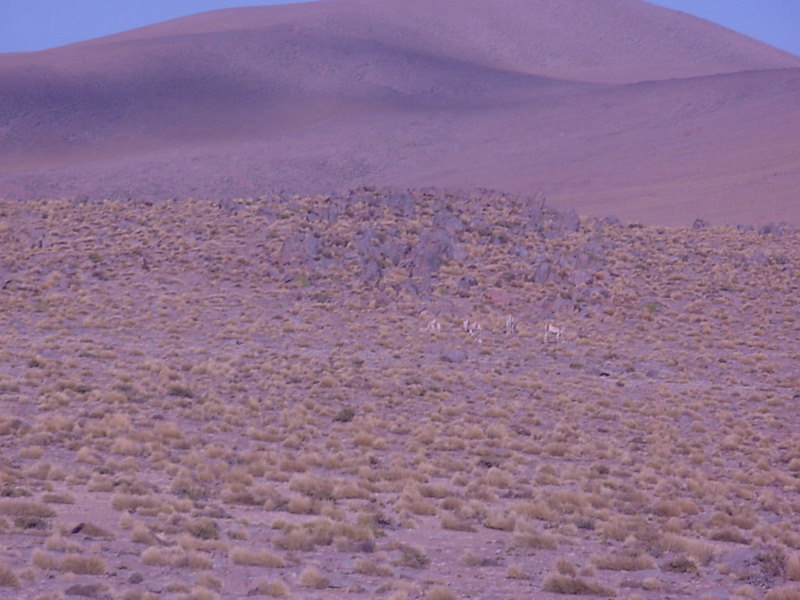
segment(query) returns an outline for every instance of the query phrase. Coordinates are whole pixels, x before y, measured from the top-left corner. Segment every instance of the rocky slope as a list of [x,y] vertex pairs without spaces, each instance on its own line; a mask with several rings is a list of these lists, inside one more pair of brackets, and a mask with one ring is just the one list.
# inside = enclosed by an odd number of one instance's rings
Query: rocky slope
[[[229,202],[36,201],[0,204],[0,300],[4,321],[0,368],[0,536],[0,595],[18,598],[202,599],[251,597],[355,599],[561,597],[565,594],[631,598],[793,598],[799,593],[800,539],[796,532],[800,490],[800,447],[793,428],[799,390],[796,306],[800,236],[788,226],[663,228],[585,218],[551,209],[542,199],[500,194],[361,188],[339,196],[284,196]],[[561,341],[542,339],[548,320],[565,328]]]

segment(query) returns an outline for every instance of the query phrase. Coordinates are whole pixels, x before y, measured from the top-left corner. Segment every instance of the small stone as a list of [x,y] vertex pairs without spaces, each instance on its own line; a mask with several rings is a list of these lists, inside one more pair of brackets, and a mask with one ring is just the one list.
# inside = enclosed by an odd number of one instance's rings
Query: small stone
[[446,362],[455,363],[460,363],[465,361],[468,357],[466,351],[460,348],[446,348],[441,351],[441,359]]

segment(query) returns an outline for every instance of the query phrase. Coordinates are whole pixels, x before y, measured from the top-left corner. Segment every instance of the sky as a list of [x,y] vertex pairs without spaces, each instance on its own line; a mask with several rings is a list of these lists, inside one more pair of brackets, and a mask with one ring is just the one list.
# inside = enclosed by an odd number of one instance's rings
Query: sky
[[788,51],[800,56],[800,0],[647,0],[652,4],[656,4],[698,16]]
[[[161,21],[203,11],[236,6],[248,6],[284,3],[288,0],[263,0],[259,1],[237,0],[0,0],[0,53],[40,50],[118,32]],[[669,7],[702,17],[789,51],[800,56],[800,0],[648,0],[653,4]]]

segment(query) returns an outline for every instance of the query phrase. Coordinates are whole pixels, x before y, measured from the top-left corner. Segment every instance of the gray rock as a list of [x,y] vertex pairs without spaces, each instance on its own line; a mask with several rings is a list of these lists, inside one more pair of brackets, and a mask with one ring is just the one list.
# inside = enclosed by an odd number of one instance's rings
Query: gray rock
[[285,240],[279,252],[278,262],[282,265],[291,264],[305,264],[317,258],[319,253],[321,243],[318,237],[312,232],[296,233]]
[[362,283],[376,283],[380,281],[382,277],[382,270],[380,265],[377,260],[370,258],[365,262],[360,279]]
[[238,203],[232,199],[228,198],[223,199],[219,200],[218,205],[219,210],[226,213],[231,214],[238,214],[240,207]]
[[460,363],[465,361],[468,357],[468,356],[465,350],[461,348],[445,348],[441,350],[440,356],[441,360],[451,363]]
[[409,251],[409,246],[394,239],[390,239],[381,244],[380,251],[381,256],[389,261],[394,265],[400,264],[406,257]]
[[477,281],[474,276],[470,275],[466,275],[461,277],[457,285],[457,289],[460,291],[467,291],[473,287],[477,286]]
[[547,261],[542,261],[537,267],[534,272],[533,277],[533,282],[537,284],[542,284],[546,283],[552,279],[554,273],[551,264]]
[[256,215],[262,217],[266,219],[268,223],[272,223],[277,219],[277,215],[275,211],[272,206],[265,203],[262,203],[256,210]]
[[417,245],[412,251],[410,275],[418,277],[429,277],[437,272],[445,259],[453,259],[455,251],[455,242],[452,236],[442,229],[434,231],[427,231],[423,232]]
[[346,205],[345,203],[345,199],[340,196],[331,196],[322,210],[322,217],[331,224],[336,223],[345,210]]
[[409,193],[400,191],[395,191],[393,192],[388,192],[384,197],[385,206],[393,212],[397,216],[403,216],[408,217],[414,214],[414,201],[412,197]]
[[366,227],[361,229],[357,232],[354,247],[359,256],[364,260],[368,259],[377,254],[378,252],[378,243],[376,231],[371,227]]
[[536,195],[536,197],[527,197],[522,200],[521,215],[525,220],[528,227],[538,228],[544,222],[544,208],[546,201],[546,197],[541,193]]
[[567,233],[580,231],[580,219],[575,209],[570,209],[570,210],[559,214],[556,220],[557,225],[560,230]]
[[580,269],[571,271],[568,278],[570,282],[577,286],[582,286],[591,280],[591,275],[587,271]]
[[588,302],[592,304],[596,304],[604,301],[610,298],[611,296],[610,292],[601,286],[594,285],[583,288],[577,293],[577,297],[583,302]]
[[527,259],[529,255],[528,249],[521,245],[516,245],[511,248],[510,253],[513,256],[523,259]]
[[769,235],[780,236],[797,233],[797,229],[787,223],[783,222],[778,223],[770,222],[759,228],[759,233],[763,235]]
[[467,252],[458,244],[454,244],[452,250],[452,254],[451,258],[456,261],[461,262],[465,261],[469,256]]
[[67,596],[75,596],[87,598],[99,599],[103,600],[112,598],[109,593],[108,593],[103,585],[95,583],[96,584],[77,584],[71,586],[64,591]]
[[436,214],[433,220],[433,225],[435,229],[442,229],[446,231],[451,235],[458,231],[462,230],[464,226],[463,222],[453,213],[448,209],[446,209]]

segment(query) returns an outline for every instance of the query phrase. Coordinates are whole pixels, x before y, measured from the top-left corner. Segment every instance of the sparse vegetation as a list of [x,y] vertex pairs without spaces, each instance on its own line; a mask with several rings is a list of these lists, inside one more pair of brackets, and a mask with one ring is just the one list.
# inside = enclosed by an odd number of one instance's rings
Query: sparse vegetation
[[0,563],[0,587],[5,587],[20,588],[20,581],[17,575],[4,563]]
[[551,574],[546,577],[542,584],[542,590],[548,592],[559,594],[572,595],[592,595],[608,597],[613,597],[617,594],[613,590],[596,582],[586,580],[579,577],[568,576],[560,574]]
[[311,588],[320,589],[328,587],[329,583],[329,578],[317,568],[313,566],[307,566],[300,574],[298,579],[300,586]]
[[[789,269],[800,260],[798,235],[769,236],[730,228],[678,229],[635,227],[585,220],[568,232],[554,211],[526,222],[524,198],[479,200],[416,191],[404,217],[395,212],[391,192],[358,190],[329,222],[335,197],[248,200],[237,215],[221,215],[200,201],[148,206],[109,202],[90,208],[63,200],[21,205],[4,203],[0,242],[19,286],[0,290],[9,324],[0,349],[0,445],[0,531],[11,539],[0,561],[0,586],[20,595],[30,581],[56,599],[69,589],[131,600],[154,599],[153,588],[185,599],[331,594],[345,588],[387,598],[451,598],[481,594],[480,586],[524,597],[532,588],[563,595],[688,598],[709,580],[732,595],[780,600],[798,597],[800,537],[791,525],[800,505],[800,445],[790,432],[797,397],[795,279]],[[56,246],[19,244],[20,236],[48,225],[63,233]],[[542,344],[544,316],[570,321],[564,341]],[[462,326],[465,315],[482,324],[480,345]],[[309,237],[287,257],[286,240],[310,232]],[[506,313],[514,314],[516,332],[505,333]],[[378,280],[363,273],[374,257]],[[80,270],[103,268],[105,280]],[[426,330],[435,312],[441,329]]]

